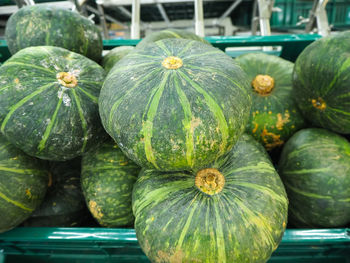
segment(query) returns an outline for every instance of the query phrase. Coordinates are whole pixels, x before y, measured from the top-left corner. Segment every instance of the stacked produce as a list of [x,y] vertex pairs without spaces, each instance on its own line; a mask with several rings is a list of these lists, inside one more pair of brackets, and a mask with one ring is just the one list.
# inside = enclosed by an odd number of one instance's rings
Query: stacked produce
[[[20,224],[32,214],[32,220],[39,216],[60,217],[52,223],[74,225],[84,205],[101,226],[109,227],[134,226],[140,246],[152,262],[266,262],[280,243],[287,224],[288,211],[290,224],[303,227],[341,227],[350,222],[350,143],[335,132],[349,133],[350,92],[349,49],[345,42],[349,40],[350,32],[319,40],[307,47],[294,64],[274,56],[262,54],[247,54],[234,59],[194,34],[178,30],[166,30],[150,35],[135,47],[121,47],[112,51],[101,60],[102,42],[98,29],[89,21],[72,12],[51,7],[24,7],[11,17],[6,28],[6,37],[13,56],[0,67],[0,119],[2,164],[0,180],[0,213],[7,215],[0,223],[0,232],[6,231]],[[283,148],[277,171],[266,152]],[[42,203],[46,190],[52,184],[59,188],[49,188],[47,202]],[[75,162],[81,156],[81,179]],[[77,187],[80,179],[86,206]],[[307,126],[304,117],[317,128],[301,129]],[[49,163],[42,160],[71,162]],[[323,65],[327,60],[332,66],[328,68]],[[28,220],[25,225],[35,225]]]
[[350,32],[344,32],[336,35],[323,38],[309,45],[299,56],[296,61],[293,74],[293,85],[296,103],[305,118],[311,122],[313,127],[320,127],[324,129],[305,129],[298,132],[292,137],[283,150],[279,164],[280,173],[289,195],[290,205],[290,219],[294,225],[304,227],[340,227],[350,223],[350,170],[349,166],[350,144],[346,139],[334,133],[349,134],[350,130],[350,52],[350,48],[347,43],[350,39]]
[[[101,59],[102,41],[98,28],[90,21],[70,11],[43,6],[35,6],[22,8],[10,18],[6,28],[6,38],[13,56],[0,67],[0,110],[1,132],[8,141],[18,148],[16,156],[9,156],[20,163],[10,163],[13,167],[4,170],[0,183],[4,187],[1,191],[3,195],[1,201],[6,203],[0,207],[7,209],[2,212],[8,216],[1,223],[1,231],[5,231],[16,226],[24,221],[40,204],[44,197],[48,183],[55,184],[53,191],[48,193],[49,200],[56,189],[57,182],[62,182],[64,189],[57,189],[60,194],[58,198],[70,204],[69,209],[63,208],[56,202],[51,206],[44,203],[34,216],[47,215],[54,211],[61,217],[54,222],[45,222],[59,225],[68,223],[68,218],[75,208],[80,209],[83,202],[81,192],[69,192],[67,188],[76,187],[76,183],[80,180],[70,183],[65,170],[57,173],[53,170],[54,178],[49,180],[48,166],[42,168],[38,165],[43,162],[36,159],[34,157],[51,161],[63,161],[72,159],[79,156],[88,151],[98,147],[108,136],[101,125],[98,110],[98,97],[105,75],[103,68],[95,62],[84,56],[68,50],[66,48],[77,51],[98,61]],[[6,140],[2,138],[5,151],[8,146]],[[15,182],[20,184],[14,191]],[[68,35],[66,30],[70,30],[72,35]],[[76,194],[75,200],[70,199]],[[32,157],[26,156],[24,152]]]

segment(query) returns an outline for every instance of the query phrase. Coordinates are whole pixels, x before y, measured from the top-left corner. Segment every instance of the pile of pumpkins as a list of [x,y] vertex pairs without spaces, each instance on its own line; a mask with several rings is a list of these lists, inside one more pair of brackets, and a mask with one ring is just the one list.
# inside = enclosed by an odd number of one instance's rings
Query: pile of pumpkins
[[294,64],[276,56],[259,53],[244,54],[234,59],[194,34],[179,30],[166,30],[152,34],[141,41],[136,47],[118,47],[101,59],[102,41],[98,28],[90,21],[73,12],[47,6],[32,6],[22,8],[11,16],[6,26],[6,38],[12,57],[0,67],[0,171],[0,213],[6,215],[0,223],[0,233],[22,224],[44,226],[50,221],[56,225],[80,225],[79,219],[88,217],[86,207],[101,226],[108,227],[133,226],[142,249],[152,262],[266,262],[279,245],[288,222],[297,227],[338,227],[350,223],[350,143],[340,134],[350,134],[350,63],[349,48],[350,33],[346,32],[317,40],[305,49]]

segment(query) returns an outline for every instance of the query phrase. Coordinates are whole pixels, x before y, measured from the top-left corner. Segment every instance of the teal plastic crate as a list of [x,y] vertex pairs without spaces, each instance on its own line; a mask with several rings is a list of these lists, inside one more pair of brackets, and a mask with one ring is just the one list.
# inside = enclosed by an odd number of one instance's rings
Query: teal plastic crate
[[[245,52],[252,52],[250,51],[245,51],[244,48],[247,47],[261,47],[266,46],[279,47],[282,49],[277,53],[281,57],[291,61],[295,61],[297,57],[305,47],[314,41],[320,38],[322,36],[315,34],[288,34],[284,35],[260,36],[229,36],[207,37],[206,38],[212,45],[225,51],[229,48],[241,48],[241,51],[231,52],[227,52],[233,57]],[[104,40],[104,49],[112,49],[112,47],[129,45],[133,46],[137,44],[140,40]],[[1,50],[1,41],[0,43],[0,52]]]
[[[126,263],[149,262],[139,246],[133,229],[84,228],[28,228],[20,227],[2,234],[0,234],[0,250],[2,253],[2,260],[0,256],[0,263],[11,263],[24,262],[28,263],[55,262],[75,263],[110,262]],[[271,263],[283,262],[334,263],[350,263],[350,229],[287,229],[280,245],[274,253],[269,261]]]
[[[299,17],[307,18],[309,15],[309,13],[313,6],[313,0],[275,0],[275,4],[274,6],[279,8],[283,11],[279,12],[274,12],[271,17],[271,28],[274,29],[286,30],[291,29],[301,29],[305,28],[305,24],[297,26],[297,24],[299,21]],[[350,28],[350,0],[330,0],[326,6],[326,11],[328,16],[328,20],[329,24],[336,28],[343,29]]]
[[[221,49],[225,51],[227,48],[238,47],[242,48],[242,51],[231,52],[227,52],[234,57],[244,52],[245,47],[257,47],[268,46],[281,47],[281,50],[275,55],[279,55],[283,58],[287,59],[294,62],[297,57],[305,47],[314,41],[320,38],[321,36],[314,34],[290,34],[286,35],[258,36],[246,36],[208,37],[206,38],[212,45]],[[104,40],[103,43],[104,45],[104,49],[111,49],[117,46],[122,46],[129,45],[134,46],[141,40]],[[0,40],[0,62],[3,62],[10,57],[10,53],[5,40]]]

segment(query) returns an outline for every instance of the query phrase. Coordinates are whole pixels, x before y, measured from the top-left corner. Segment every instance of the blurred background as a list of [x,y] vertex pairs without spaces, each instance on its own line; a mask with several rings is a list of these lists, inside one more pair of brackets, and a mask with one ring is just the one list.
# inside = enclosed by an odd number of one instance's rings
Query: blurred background
[[76,11],[92,20],[100,27],[105,39],[120,39],[141,38],[154,31],[170,28],[185,29],[201,35],[211,36],[260,35],[295,33],[317,33],[321,35],[326,35],[332,32],[350,29],[350,0],[254,0],[119,0],[72,0],[68,1],[28,0],[0,0],[0,39],[4,39],[4,31],[7,19],[21,6],[35,4],[46,4],[58,6]]

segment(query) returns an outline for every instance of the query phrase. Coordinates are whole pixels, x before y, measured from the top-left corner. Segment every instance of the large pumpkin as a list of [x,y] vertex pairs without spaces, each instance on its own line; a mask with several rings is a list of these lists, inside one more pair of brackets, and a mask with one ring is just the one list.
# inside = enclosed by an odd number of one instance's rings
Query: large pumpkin
[[105,74],[103,68],[93,61],[83,56],[58,47],[40,46],[38,47],[30,47],[19,51],[3,64],[0,68],[0,129],[9,141],[28,154],[43,159],[61,161],[71,159],[84,153],[100,142],[105,136],[98,112],[98,97]]
[[8,18],[6,25],[5,36],[10,52],[13,54],[24,48],[32,46],[58,46],[86,56],[93,60],[98,61],[101,59],[103,46],[101,34],[99,28],[91,21],[75,12],[60,8],[45,5],[24,6]]
[[293,81],[295,99],[304,117],[310,121],[313,125],[331,130],[338,133],[346,134],[350,133],[350,73],[350,32],[345,32],[322,38],[307,46],[299,56],[295,63]]
[[181,39],[164,39],[135,50],[121,60],[109,73],[102,87],[99,102],[99,108],[102,122],[106,130],[114,139],[127,156],[141,166],[163,170],[179,170],[200,168],[224,154],[231,149],[243,132],[248,118],[251,105],[251,98],[246,74],[230,57],[220,50],[197,41]]
[[292,85],[292,73],[294,64],[279,57],[262,53],[249,53],[237,57],[236,60],[248,75],[251,86],[253,102],[249,120],[245,131],[250,134],[258,141],[263,144],[268,151],[279,147],[291,136],[304,125],[304,119],[300,113],[294,100]]
[[278,165],[280,174],[287,191],[290,202],[290,222],[299,227],[340,227],[345,225],[350,222],[350,143],[344,138],[339,135],[324,129],[309,128],[301,130],[292,136],[283,149],[280,161]]
[[2,136],[0,136],[0,213],[1,217],[0,224],[0,233],[11,229],[17,226],[30,216],[36,208],[38,208],[44,198],[48,184],[49,174],[44,164],[39,160],[29,156],[13,146]]
[[280,242],[286,226],[288,201],[282,182],[279,177],[263,147],[250,136],[244,134],[234,148],[215,162],[203,169],[193,172],[164,172],[152,170],[143,170],[134,186],[133,193],[133,210],[135,217],[135,228],[138,241],[142,249],[152,262],[166,262],[170,263],[179,262],[266,262]]

